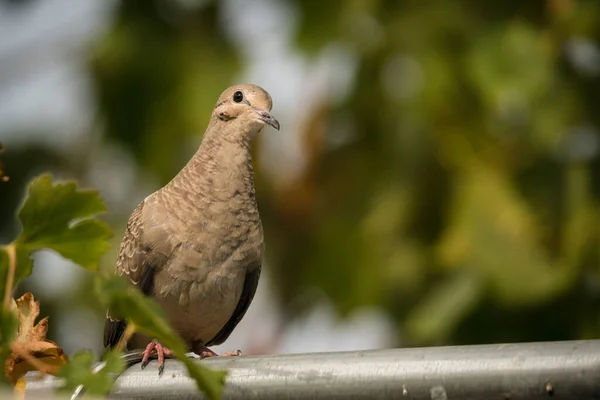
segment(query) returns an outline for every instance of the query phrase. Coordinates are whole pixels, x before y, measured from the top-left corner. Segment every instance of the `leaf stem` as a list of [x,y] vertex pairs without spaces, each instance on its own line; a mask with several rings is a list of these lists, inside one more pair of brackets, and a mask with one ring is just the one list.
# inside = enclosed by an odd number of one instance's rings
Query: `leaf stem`
[[134,324],[130,322],[127,326],[124,333],[118,343],[116,347],[117,351],[122,351],[122,350],[131,337],[135,332],[136,328]]
[[10,300],[12,296],[13,285],[14,283],[14,278],[16,267],[16,252],[15,245],[16,244],[12,243],[5,247],[5,250],[8,256],[8,271],[5,289],[3,304],[4,309],[8,310],[10,306]]

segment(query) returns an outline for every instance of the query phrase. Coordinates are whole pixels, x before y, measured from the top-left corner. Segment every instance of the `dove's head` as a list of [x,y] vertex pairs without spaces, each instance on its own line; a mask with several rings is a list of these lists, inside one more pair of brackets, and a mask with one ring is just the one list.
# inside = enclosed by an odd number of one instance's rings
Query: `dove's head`
[[265,125],[269,125],[278,130],[280,129],[280,124],[270,113],[272,106],[272,100],[270,95],[263,89],[257,85],[247,84],[231,86],[223,92],[219,98],[213,112],[213,123],[228,128],[226,131],[235,133],[246,137],[240,139],[248,139],[252,140],[262,129]]

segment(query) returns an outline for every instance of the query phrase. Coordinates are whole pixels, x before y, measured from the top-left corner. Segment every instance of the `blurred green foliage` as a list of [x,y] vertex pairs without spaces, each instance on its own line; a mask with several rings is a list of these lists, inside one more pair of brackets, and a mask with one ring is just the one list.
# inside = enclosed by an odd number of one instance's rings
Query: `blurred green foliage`
[[216,15],[217,11],[216,3],[200,12],[180,16],[183,20],[177,29],[164,19],[153,2],[134,1],[121,4],[111,31],[96,44],[90,65],[94,74],[98,101],[105,118],[107,137],[118,140],[128,148],[140,163],[158,175],[162,183],[170,180],[173,171],[181,168],[180,160],[190,154],[189,138],[190,134],[204,131],[210,114],[198,110],[210,110],[214,105],[214,99],[206,93],[217,93],[223,90],[237,67],[237,58],[231,45],[215,32],[218,28]]
[[[275,229],[281,240],[303,241],[303,252],[285,251],[271,264],[282,269],[283,295],[291,298],[308,285],[322,285],[343,312],[365,303],[385,306],[396,318],[408,344],[470,343],[585,338],[599,334],[597,306],[600,171],[597,154],[573,150],[583,138],[577,127],[588,123],[597,128],[600,121],[593,105],[598,101],[598,75],[588,76],[570,65],[565,50],[571,40],[586,38],[597,46],[600,35],[600,2],[558,0],[525,2],[369,1],[341,2],[324,13],[328,28],[316,27],[315,17],[326,5],[315,1],[296,1],[303,17],[297,42],[311,53],[337,40],[353,48],[359,58],[356,82],[347,101],[330,109],[329,121],[348,114],[357,137],[350,144],[315,155],[312,188],[316,206],[309,211],[311,225],[299,239],[287,225]],[[321,141],[336,127],[329,125],[319,133]],[[275,216],[266,227],[267,234],[278,223]],[[590,146],[596,146],[600,137],[595,129]],[[373,29],[372,40],[367,40],[368,29]]]
[[[267,255],[276,291],[290,319],[302,312],[306,304],[294,301],[314,285],[323,289],[343,314],[363,305],[381,306],[395,318],[404,344],[418,345],[591,338],[600,335],[600,159],[598,152],[600,117],[600,62],[592,56],[600,44],[600,3],[594,0],[474,1],[361,0],[343,1],[285,0],[298,17],[293,45],[310,61],[335,45],[350,51],[357,63],[347,96],[337,101],[322,101],[303,125],[302,141],[308,162],[302,175],[292,181],[277,184],[262,170],[257,171],[259,201],[267,243]],[[226,24],[220,24],[224,3],[213,1],[181,2],[122,1],[111,27],[92,48],[89,65],[94,80],[105,141],[124,145],[143,169],[152,172],[163,185],[183,166],[198,144],[198,132],[203,132],[216,97],[245,66],[241,49],[233,45]],[[349,127],[353,132],[341,143],[330,145],[328,140]]]

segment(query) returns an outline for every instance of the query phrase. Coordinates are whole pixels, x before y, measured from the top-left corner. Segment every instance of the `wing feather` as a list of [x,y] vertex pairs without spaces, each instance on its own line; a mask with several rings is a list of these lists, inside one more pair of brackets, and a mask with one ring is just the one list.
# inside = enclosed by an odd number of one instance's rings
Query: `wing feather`
[[249,307],[255,295],[259,280],[261,269],[259,264],[257,267],[249,268],[246,275],[241,295],[237,305],[231,317],[222,329],[211,339],[205,344],[207,346],[218,345],[223,343],[230,335],[238,324],[242,319]]
[[[116,274],[126,277],[129,284],[138,287],[146,296],[152,291],[153,287],[154,275],[156,266],[147,261],[152,248],[144,244],[143,232],[142,213],[145,201],[142,201],[132,214],[128,222],[125,234],[121,242],[116,263]],[[104,346],[112,348],[116,346],[124,333],[126,326],[126,322],[112,317],[109,309],[107,313],[104,332]]]

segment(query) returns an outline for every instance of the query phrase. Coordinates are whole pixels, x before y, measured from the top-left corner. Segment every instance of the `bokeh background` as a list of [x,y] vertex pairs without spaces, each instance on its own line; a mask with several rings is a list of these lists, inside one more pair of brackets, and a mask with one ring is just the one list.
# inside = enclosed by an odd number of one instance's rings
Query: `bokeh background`
[[[271,92],[282,131],[266,129],[255,145],[256,187],[267,243],[263,279],[249,313],[222,349],[241,349],[247,354],[341,350],[394,347],[597,338],[600,334],[600,8],[598,0],[346,0],[1,0],[0,5],[0,139],[6,148],[1,157],[10,182],[0,184],[0,242],[10,242],[20,229],[14,215],[30,178],[46,170],[61,178],[75,178],[85,186],[98,188],[110,210],[104,217],[115,230],[114,245],[100,267],[111,270],[127,218],[139,201],[170,180],[196,150],[218,94],[231,83],[256,82]],[[104,312],[94,297],[90,274],[50,253],[37,254],[35,272],[18,290],[31,290],[42,302],[42,315],[50,315],[50,337],[70,353],[83,347],[101,353]]]

